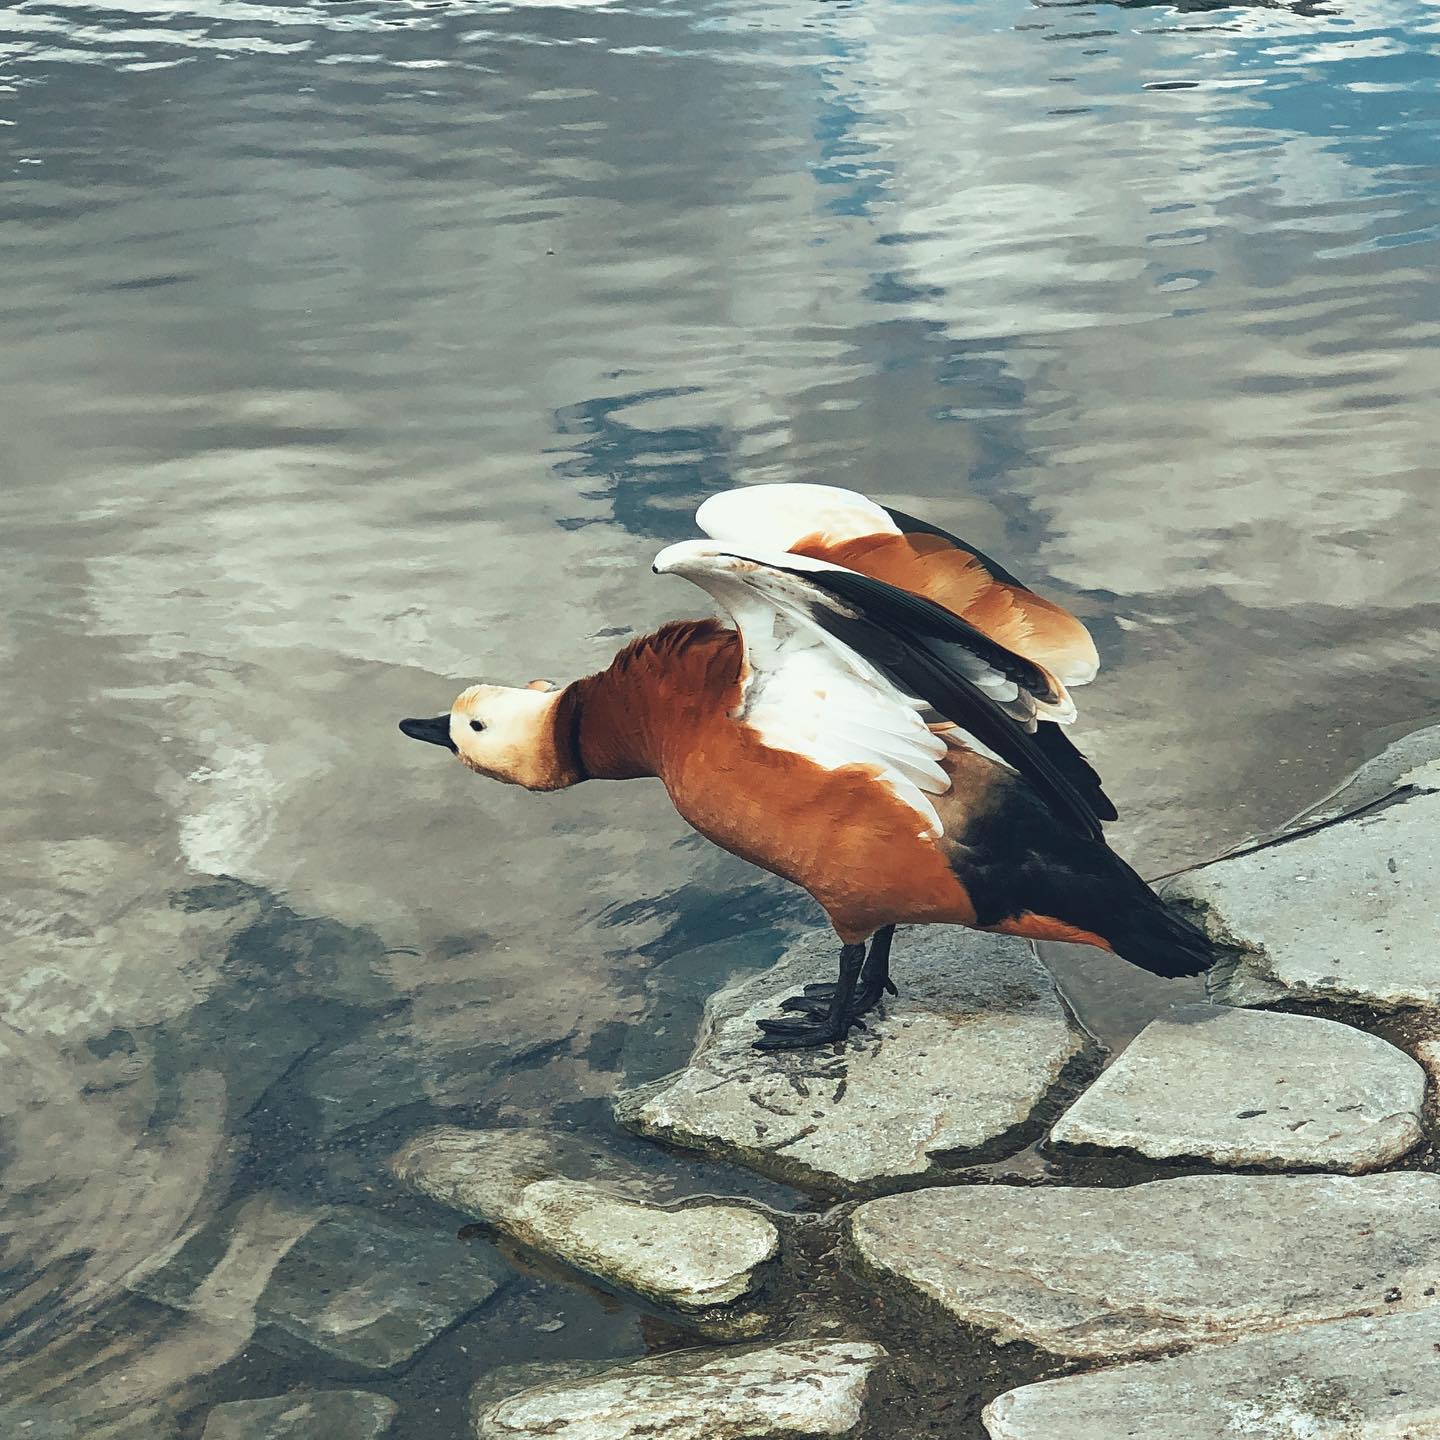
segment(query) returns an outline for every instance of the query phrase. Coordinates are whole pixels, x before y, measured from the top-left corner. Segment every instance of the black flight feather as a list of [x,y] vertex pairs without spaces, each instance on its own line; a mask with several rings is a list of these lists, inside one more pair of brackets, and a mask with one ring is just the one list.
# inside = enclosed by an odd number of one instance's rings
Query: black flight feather
[[1031,783],[1053,813],[1078,832],[1096,839],[1103,837],[1101,821],[1116,815],[1094,769],[1055,725],[1043,721],[1034,735],[1026,731],[957,666],[956,648],[967,651],[1042,699],[1058,698],[1041,669],[935,603],[872,578],[844,570],[790,571],[793,575],[834,597],[854,612],[852,618],[818,606],[813,616],[817,623],[883,670],[904,692],[916,695],[1010,764]]

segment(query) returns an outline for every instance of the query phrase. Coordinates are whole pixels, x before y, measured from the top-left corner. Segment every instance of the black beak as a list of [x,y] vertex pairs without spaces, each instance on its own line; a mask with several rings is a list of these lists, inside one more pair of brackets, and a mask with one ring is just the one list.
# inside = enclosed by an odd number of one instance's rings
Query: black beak
[[458,753],[450,737],[450,715],[438,716],[440,717],[419,719],[402,719],[399,723],[400,730],[408,737],[444,747],[454,753]]

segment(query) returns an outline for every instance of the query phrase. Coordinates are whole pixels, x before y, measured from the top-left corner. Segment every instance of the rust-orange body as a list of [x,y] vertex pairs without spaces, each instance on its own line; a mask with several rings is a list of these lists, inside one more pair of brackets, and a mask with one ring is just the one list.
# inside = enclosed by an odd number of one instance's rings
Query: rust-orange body
[[[825,768],[803,755],[770,747],[740,718],[744,658],[739,635],[713,621],[677,622],[625,648],[606,671],[574,683],[557,706],[553,741],[556,754],[564,758],[576,706],[580,717],[574,735],[585,772],[596,778],[660,777],[682,817],[714,843],[805,888],[823,906],[842,941],[856,943],[888,923],[925,922],[976,925],[976,908],[949,861],[967,818],[994,803],[1003,767],[961,746],[953,746],[943,763],[953,782],[949,793],[931,797],[947,833],[932,838],[921,816],[864,765]],[[990,927],[1007,933],[1105,943],[1054,918],[1025,914]]]

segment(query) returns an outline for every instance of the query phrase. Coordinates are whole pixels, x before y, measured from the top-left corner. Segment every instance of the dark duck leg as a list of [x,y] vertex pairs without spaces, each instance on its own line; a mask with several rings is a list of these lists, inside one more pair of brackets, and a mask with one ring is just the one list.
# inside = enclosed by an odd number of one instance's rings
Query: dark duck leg
[[[886,993],[893,995],[899,993],[889,976],[889,959],[896,926],[890,925],[879,929],[871,940],[850,1011],[851,1017],[855,1021],[876,1007]],[[805,986],[802,994],[781,1001],[781,1009],[818,1016],[827,1015],[836,990],[834,982],[825,982]]]
[[843,945],[838,982],[806,986],[804,994],[783,1000],[781,1009],[802,1012],[808,1019],[778,1017],[757,1022],[764,1034],[755,1043],[755,1049],[766,1050],[812,1048],[845,1040],[853,1027],[865,1028],[861,1017],[876,1006],[885,992],[896,993],[887,970],[895,926],[883,927],[872,939],[867,953],[862,944]]
[[785,1018],[763,1019],[756,1023],[764,1033],[754,1047],[765,1051],[812,1048],[844,1040],[854,1024],[860,1023],[852,1008],[856,987],[866,955],[864,944],[842,945],[838,982],[823,1014],[817,1018]]

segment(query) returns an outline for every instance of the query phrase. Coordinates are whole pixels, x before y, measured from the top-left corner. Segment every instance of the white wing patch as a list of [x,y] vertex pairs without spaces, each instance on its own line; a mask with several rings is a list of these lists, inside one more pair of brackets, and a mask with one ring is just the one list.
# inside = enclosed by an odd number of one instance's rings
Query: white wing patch
[[[739,488],[715,494],[702,503],[695,516],[700,529],[717,541],[752,555],[786,552],[801,541],[818,535],[831,544],[866,536],[902,533],[886,509],[858,492],[827,485],[790,482]],[[1047,703],[975,655],[955,646],[949,657],[958,669],[1028,732],[1034,734],[1039,718],[1066,725],[1076,720],[1077,711],[1064,683],[1066,677],[1058,676],[1058,699]],[[795,569],[827,564],[786,554],[783,563]],[[1093,677],[1095,666],[1086,671],[1072,670],[1083,681]]]
[[877,534],[898,534],[900,530],[884,508],[860,493],[828,485],[792,482],[738,488],[711,496],[698,508],[695,521],[702,531],[718,541],[780,552],[811,536],[822,535],[831,543]]
[[[658,573],[679,573],[708,591],[730,613],[744,641],[747,672],[738,718],[751,727],[767,746],[803,756],[828,771],[854,765],[872,768],[880,781],[921,817],[931,837],[943,835],[943,825],[928,796],[944,794],[951,780],[939,762],[948,750],[947,742],[929,729],[923,717],[924,702],[906,696],[858,654],[826,632],[808,614],[794,579],[766,568],[767,562],[751,551],[745,558],[721,553],[702,542],[684,542],[661,552],[653,565]],[[791,568],[834,569],[838,567],[785,555],[775,558]]]

